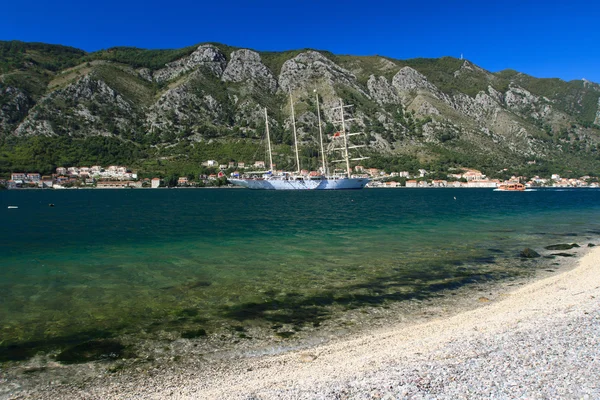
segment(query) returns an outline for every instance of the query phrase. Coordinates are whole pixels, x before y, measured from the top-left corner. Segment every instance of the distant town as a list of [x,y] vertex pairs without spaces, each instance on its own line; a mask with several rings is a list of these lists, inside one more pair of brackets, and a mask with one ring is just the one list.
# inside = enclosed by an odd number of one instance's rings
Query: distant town
[[[448,174],[446,179],[427,179],[428,171],[421,169],[412,174],[407,171],[388,172],[374,168],[359,166],[354,167],[354,172],[358,175],[373,179],[366,187],[377,188],[395,188],[399,187],[414,188],[495,188],[503,184],[514,182],[522,183],[528,187],[582,187],[599,188],[598,177],[585,176],[575,179],[563,178],[557,174],[552,174],[550,178],[513,176],[507,181],[490,179],[479,170],[464,168]],[[169,184],[159,177],[139,179],[137,173],[124,166],[93,166],[89,167],[58,167],[54,174],[43,176],[36,172],[13,172],[9,180],[0,180],[0,185],[8,189],[43,188],[61,189],[72,188],[155,188],[164,187]],[[207,160],[201,165],[215,172],[207,175],[199,175],[193,179],[184,176],[178,178],[175,187],[210,187],[227,185],[227,176],[239,176],[250,171],[265,171],[265,161],[257,161],[253,163],[235,162],[221,164],[215,160]],[[321,175],[319,171],[301,170],[301,174],[308,177]]]

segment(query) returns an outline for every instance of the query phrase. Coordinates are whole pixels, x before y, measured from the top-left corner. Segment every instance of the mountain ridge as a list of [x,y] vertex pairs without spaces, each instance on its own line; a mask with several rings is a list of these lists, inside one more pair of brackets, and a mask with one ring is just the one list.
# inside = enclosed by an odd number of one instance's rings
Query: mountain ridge
[[[294,98],[304,166],[311,168],[317,165],[315,89],[320,99],[327,134],[333,133],[333,110],[340,98],[355,105],[356,129],[365,131],[375,166],[390,168],[394,166],[423,167],[440,172],[455,167],[478,167],[493,177],[502,171],[536,173],[548,168],[585,173],[598,170],[600,135],[600,85],[586,80],[568,82],[554,78],[536,78],[509,69],[494,74],[470,62],[450,57],[401,60],[379,56],[352,56],[308,49],[264,53],[210,42],[174,50],[151,50],[117,47],[92,53],[64,46],[0,41],[0,173],[22,168],[34,166],[44,171],[66,163],[121,161],[157,174],[191,171],[207,156],[239,159],[257,150],[264,127],[264,108],[269,109],[269,119],[280,167],[291,165],[289,92]],[[45,146],[58,138],[66,146],[92,147],[83,159],[63,154],[34,154],[23,148],[38,142]],[[121,143],[127,154],[111,158],[98,142]],[[160,160],[179,160],[166,168]],[[536,160],[537,172],[529,165]]]

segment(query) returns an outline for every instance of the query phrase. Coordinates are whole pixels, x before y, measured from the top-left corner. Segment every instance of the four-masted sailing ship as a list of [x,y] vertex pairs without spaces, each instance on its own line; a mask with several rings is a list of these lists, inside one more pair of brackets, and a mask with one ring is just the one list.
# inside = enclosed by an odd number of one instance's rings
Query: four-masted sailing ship
[[351,105],[344,105],[340,99],[340,106],[335,108],[336,112],[339,108],[340,121],[334,121],[340,124],[341,130],[335,133],[328,147],[329,153],[341,155],[341,159],[330,161],[332,163],[344,163],[345,168],[341,170],[334,170],[334,173],[330,173],[324,147],[318,95],[316,96],[322,161],[321,174],[301,174],[298,148],[298,144],[294,112],[293,101],[290,93],[295,155],[296,159],[297,171],[293,172],[276,172],[273,163],[267,112],[265,107],[265,117],[269,170],[259,174],[248,174],[241,177],[232,177],[228,179],[232,184],[252,189],[265,190],[339,190],[362,189],[371,180],[366,177],[357,177],[352,175],[350,162],[365,159],[369,157],[350,157],[350,151],[365,145],[353,145],[350,141],[350,137],[362,133],[349,133],[346,128],[346,123],[351,121],[345,117],[345,111]]

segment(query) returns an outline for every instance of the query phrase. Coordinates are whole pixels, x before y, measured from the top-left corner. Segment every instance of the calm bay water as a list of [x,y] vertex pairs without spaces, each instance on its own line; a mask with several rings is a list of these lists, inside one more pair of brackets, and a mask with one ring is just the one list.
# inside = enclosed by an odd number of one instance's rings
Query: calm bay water
[[241,322],[276,330],[287,324],[298,328],[317,325],[339,310],[425,297],[433,292],[475,282],[529,273],[517,256],[525,246],[541,251],[545,245],[577,241],[581,246],[600,235],[600,221],[595,217],[600,209],[600,190],[543,190],[521,193],[461,189],[367,190],[352,192],[276,192],[237,190],[177,190],[128,190],[0,191],[1,228],[0,233],[0,350],[12,349],[4,359],[27,358],[40,349],[47,350],[99,337],[118,337],[122,335],[150,339],[168,332],[174,335],[212,334]]

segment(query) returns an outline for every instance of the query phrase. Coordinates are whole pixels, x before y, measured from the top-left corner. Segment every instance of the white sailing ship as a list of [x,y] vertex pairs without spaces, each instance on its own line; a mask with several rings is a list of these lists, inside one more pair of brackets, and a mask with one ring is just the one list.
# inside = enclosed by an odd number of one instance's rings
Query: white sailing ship
[[292,120],[297,171],[293,172],[275,172],[272,157],[267,111],[265,108],[267,146],[270,170],[260,174],[250,174],[239,178],[234,176],[228,180],[233,184],[251,189],[266,190],[340,190],[361,189],[365,187],[370,180],[369,178],[352,176],[350,161],[364,160],[368,157],[350,158],[350,150],[360,147],[364,145],[354,145],[350,143],[349,137],[360,134],[347,132],[346,125],[345,111],[349,106],[344,106],[340,99],[340,106],[335,109],[340,109],[340,118],[341,130],[335,133],[331,142],[328,147],[329,152],[341,154],[342,159],[331,161],[332,163],[345,162],[345,169],[330,175],[324,147],[318,95],[316,96],[319,125],[322,165],[321,174],[302,174],[300,168],[297,136],[293,104],[291,100]]

